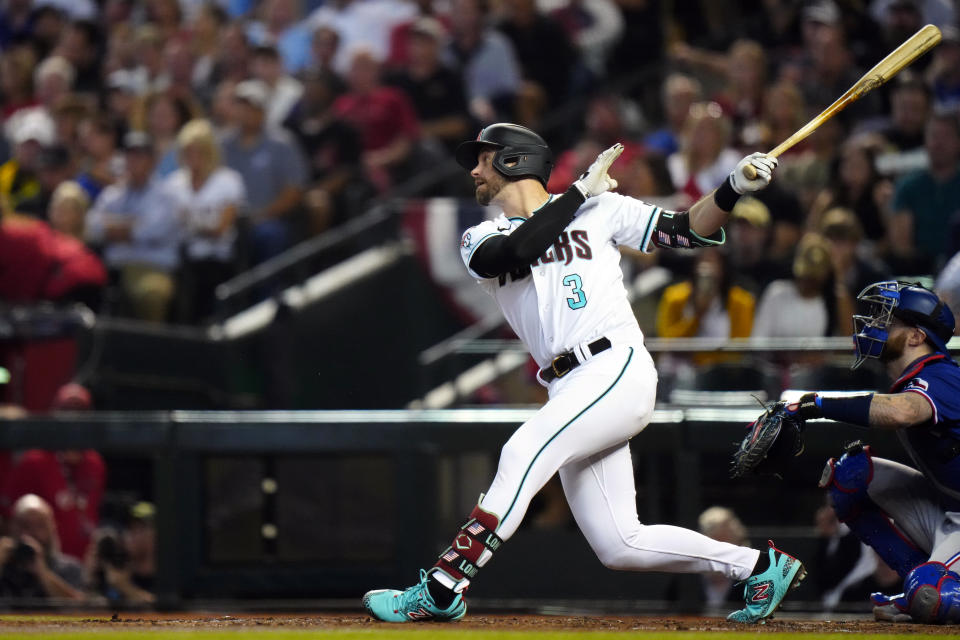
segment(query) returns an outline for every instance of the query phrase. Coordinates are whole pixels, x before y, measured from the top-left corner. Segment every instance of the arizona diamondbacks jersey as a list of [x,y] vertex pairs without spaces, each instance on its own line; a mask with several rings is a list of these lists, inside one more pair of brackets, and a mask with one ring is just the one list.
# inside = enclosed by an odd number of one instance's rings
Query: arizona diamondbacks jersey
[[642,343],[643,337],[629,303],[620,266],[619,245],[647,251],[660,208],[620,194],[607,192],[588,199],[580,206],[575,217],[546,252],[529,266],[492,278],[483,278],[470,268],[470,259],[481,244],[495,235],[509,235],[527,220],[520,217],[508,218],[503,215],[470,228],[462,234],[461,255],[470,273],[497,302],[509,324],[524,343],[540,367],[545,367],[558,355],[602,336],[610,339]]

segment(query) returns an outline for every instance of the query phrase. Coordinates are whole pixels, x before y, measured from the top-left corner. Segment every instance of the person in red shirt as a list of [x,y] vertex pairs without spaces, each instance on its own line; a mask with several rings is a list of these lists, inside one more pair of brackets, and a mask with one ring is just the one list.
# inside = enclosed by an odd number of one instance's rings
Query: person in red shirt
[[16,303],[44,300],[64,302],[83,302],[93,309],[97,308],[102,290],[107,281],[107,273],[100,259],[81,242],[75,238],[54,230],[45,222],[19,216],[9,216],[0,220],[0,300]]
[[[91,536],[99,521],[99,511],[105,485],[106,467],[100,454],[92,450],[50,451],[32,448],[24,452],[15,462],[0,492],[0,510],[9,518],[11,508],[22,495],[37,494],[51,505],[60,539],[62,553],[82,560]],[[91,408],[90,392],[77,383],[68,383],[58,390],[53,406],[54,410],[85,410]]]
[[381,65],[369,50],[359,50],[353,56],[347,80],[349,90],[332,104],[333,114],[352,124],[360,131],[363,145],[363,163],[372,182],[382,191],[401,180],[410,172],[413,161],[413,152],[420,136],[419,124],[415,110],[409,98],[401,90],[381,85]]

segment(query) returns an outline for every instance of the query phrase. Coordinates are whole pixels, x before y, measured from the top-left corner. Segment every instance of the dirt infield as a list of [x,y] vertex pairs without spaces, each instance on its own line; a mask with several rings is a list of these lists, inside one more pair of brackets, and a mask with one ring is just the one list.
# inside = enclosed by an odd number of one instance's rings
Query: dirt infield
[[[428,625],[432,627],[460,631],[475,630],[561,632],[566,631],[651,632],[698,632],[803,633],[812,635],[838,633],[930,635],[960,635],[958,626],[941,626],[881,623],[859,619],[817,620],[803,619],[795,615],[769,621],[763,625],[741,625],[718,618],[691,617],[493,615],[470,615],[462,621],[447,625]],[[388,625],[371,620],[368,616],[356,613],[292,614],[260,613],[135,613],[98,616],[85,613],[63,615],[46,612],[33,615],[25,613],[0,615],[0,633],[84,630],[188,629],[195,630],[241,630],[250,628],[324,631],[343,630],[361,630],[372,631],[409,625]]]

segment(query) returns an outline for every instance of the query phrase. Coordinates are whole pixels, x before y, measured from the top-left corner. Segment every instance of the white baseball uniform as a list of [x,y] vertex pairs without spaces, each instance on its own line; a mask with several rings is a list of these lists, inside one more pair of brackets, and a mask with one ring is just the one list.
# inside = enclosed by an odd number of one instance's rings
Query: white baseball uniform
[[[760,552],[717,541],[690,530],[666,525],[641,525],[637,513],[633,468],[628,441],[648,425],[654,409],[657,375],[652,358],[644,347],[643,336],[628,301],[620,267],[618,245],[647,250],[660,209],[635,199],[609,192],[587,199],[553,245],[527,269],[487,279],[469,271],[498,303],[506,319],[542,369],[562,353],[573,352],[582,364],[547,384],[550,400],[512,435],[502,450],[496,477],[479,505],[499,517],[498,537],[506,540],[516,531],[533,496],[558,470],[573,516],[603,565],[616,569],[669,571],[689,573],[718,572],[736,581],[749,577]],[[492,236],[512,234],[526,219],[502,216],[467,229],[462,236],[461,255],[468,269],[475,249]],[[586,346],[604,336],[613,346],[593,356]]]

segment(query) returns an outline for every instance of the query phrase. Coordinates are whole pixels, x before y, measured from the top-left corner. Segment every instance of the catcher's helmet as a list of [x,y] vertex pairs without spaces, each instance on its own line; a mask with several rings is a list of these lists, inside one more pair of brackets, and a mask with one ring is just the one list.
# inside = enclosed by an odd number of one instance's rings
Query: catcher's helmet
[[948,354],[947,344],[955,329],[955,319],[948,305],[933,292],[919,285],[896,281],[885,281],[868,285],[856,298],[869,306],[865,315],[854,315],[854,335],[856,350],[856,360],[852,368],[856,368],[868,358],[879,358],[889,334],[889,326],[893,317],[919,328],[926,334],[927,340],[937,351]]
[[457,147],[455,156],[458,163],[469,171],[476,166],[479,153],[486,148],[497,149],[493,161],[494,168],[508,178],[531,177],[538,179],[545,187],[554,164],[552,152],[542,137],[533,131],[523,126],[507,123],[496,123],[483,128],[475,140],[464,142]]

